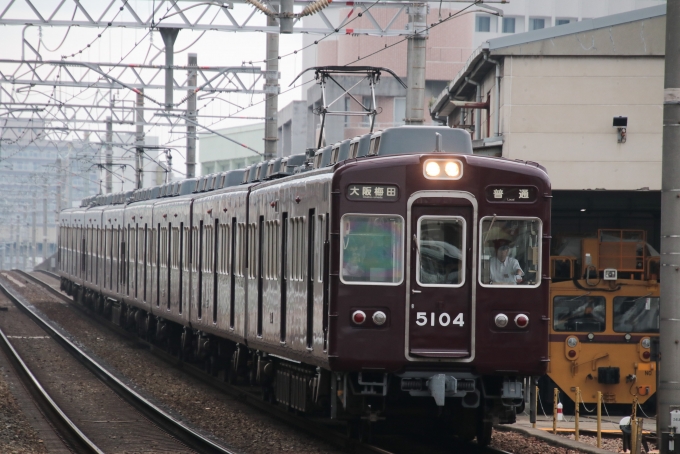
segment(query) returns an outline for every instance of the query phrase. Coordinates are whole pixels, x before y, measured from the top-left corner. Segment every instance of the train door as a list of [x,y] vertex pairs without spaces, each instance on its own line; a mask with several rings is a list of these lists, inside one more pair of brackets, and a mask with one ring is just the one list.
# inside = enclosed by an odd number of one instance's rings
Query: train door
[[[411,248],[410,259],[410,295],[408,321],[408,354],[411,359],[440,358],[469,358],[472,354],[472,293],[473,279],[471,254],[473,225],[473,208],[467,201],[449,198],[416,199],[411,209],[410,224],[410,237],[407,241]],[[430,200],[433,204],[428,206]]]

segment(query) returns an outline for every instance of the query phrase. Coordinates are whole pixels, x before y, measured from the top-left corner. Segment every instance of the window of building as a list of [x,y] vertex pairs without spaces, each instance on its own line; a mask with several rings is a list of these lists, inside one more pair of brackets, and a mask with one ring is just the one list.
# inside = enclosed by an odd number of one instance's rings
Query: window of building
[[502,25],[502,33],[515,33],[516,18],[503,18]]
[[395,126],[403,125],[405,124],[406,110],[406,97],[394,97],[394,113],[393,122]]
[[530,30],[537,30],[545,28],[545,19],[541,18],[531,18],[530,21],[529,26],[530,24]]
[[569,19],[558,19],[557,18],[556,23],[557,26],[562,25],[568,24],[572,21]]
[[490,17],[488,16],[476,16],[476,32],[490,32]]

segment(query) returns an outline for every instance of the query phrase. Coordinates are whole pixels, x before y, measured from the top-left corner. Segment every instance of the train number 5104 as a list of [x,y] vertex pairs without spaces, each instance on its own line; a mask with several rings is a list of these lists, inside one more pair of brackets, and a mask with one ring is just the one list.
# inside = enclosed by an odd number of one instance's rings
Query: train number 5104
[[[435,313],[431,312],[429,317],[430,321],[430,326],[434,327],[437,321],[441,326],[456,325],[463,327],[464,325],[464,317],[463,313],[459,313],[452,321],[451,316],[447,313],[442,313],[437,317]],[[424,326],[428,324],[428,319],[427,312],[417,312],[416,317],[416,324],[419,326]]]

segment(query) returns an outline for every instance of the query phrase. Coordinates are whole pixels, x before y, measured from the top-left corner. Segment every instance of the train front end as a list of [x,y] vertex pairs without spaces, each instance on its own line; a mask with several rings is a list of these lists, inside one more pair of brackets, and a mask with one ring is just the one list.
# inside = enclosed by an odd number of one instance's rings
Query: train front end
[[524,404],[524,378],[545,374],[548,358],[548,278],[544,275],[543,264],[549,263],[550,185],[546,172],[537,164],[471,155],[469,136],[465,131],[443,128],[395,128],[373,138],[371,157],[350,162],[336,170],[332,190],[331,268],[329,362],[338,382],[336,392],[341,402],[340,411],[349,411],[351,397],[360,397],[388,413],[408,408],[426,415],[445,414],[468,421],[455,425],[465,439],[475,432],[478,437],[490,436],[490,421],[513,422],[516,407]]

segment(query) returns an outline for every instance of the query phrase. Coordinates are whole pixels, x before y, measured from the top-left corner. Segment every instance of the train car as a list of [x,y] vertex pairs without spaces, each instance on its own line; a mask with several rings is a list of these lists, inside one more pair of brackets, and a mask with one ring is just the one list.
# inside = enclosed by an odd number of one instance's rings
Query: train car
[[[579,239],[581,253],[576,256],[556,256],[551,258],[552,282],[550,289],[550,311],[552,319],[550,331],[550,361],[547,377],[541,381],[542,397],[548,402],[552,401],[552,386],[556,385],[567,399],[561,399],[571,407],[576,400],[576,388],[580,390],[582,403],[593,403],[597,401],[597,392],[601,391],[604,404],[631,404],[636,396],[640,405],[652,398],[656,390],[656,364],[652,360],[650,346],[659,333],[659,254],[648,245],[644,230],[599,230],[596,238]],[[586,264],[579,268],[578,263]]]
[[[299,411],[346,421],[356,429],[383,419],[408,418],[409,424],[441,424],[450,433],[485,444],[490,441],[492,423],[513,423],[517,406],[524,405],[524,379],[544,374],[548,363],[549,296],[548,277],[551,188],[545,169],[535,163],[473,155],[468,132],[444,127],[401,126],[346,142],[248,169],[240,185],[168,199],[149,200],[154,227],[141,230],[136,218],[143,212],[138,203],[103,206],[102,219],[124,219],[118,264],[110,251],[104,252],[110,269],[119,268],[115,292],[109,287],[98,295],[113,303],[112,317],[179,352],[186,361],[201,360],[231,381],[246,381],[261,387],[268,399]],[[151,304],[139,297],[139,285],[129,281],[144,278],[124,263],[134,263],[156,275]],[[96,283],[67,272],[74,254],[61,254],[60,271],[64,288],[77,284],[96,292]],[[79,213],[63,213],[63,222],[76,223]]]

